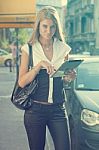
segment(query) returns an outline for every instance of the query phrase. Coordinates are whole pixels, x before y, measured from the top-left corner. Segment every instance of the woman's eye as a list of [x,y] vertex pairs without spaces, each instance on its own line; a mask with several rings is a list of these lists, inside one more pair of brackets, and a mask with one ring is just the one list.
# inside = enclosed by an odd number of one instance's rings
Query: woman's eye
[[44,28],[47,28],[47,25],[43,25]]
[[55,29],[55,28],[54,24],[52,27],[51,25],[51,30]]

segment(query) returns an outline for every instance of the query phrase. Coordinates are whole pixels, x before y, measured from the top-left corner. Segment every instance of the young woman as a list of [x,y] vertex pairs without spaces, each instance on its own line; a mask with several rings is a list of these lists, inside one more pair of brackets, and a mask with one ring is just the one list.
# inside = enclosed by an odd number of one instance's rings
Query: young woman
[[[24,118],[24,122],[28,138],[30,150],[44,150],[46,135],[46,126],[48,127],[54,143],[55,150],[70,150],[69,134],[69,130],[68,121],[64,104],[63,92],[63,80],[61,77],[51,78],[50,75],[61,66],[65,59],[68,59],[68,55],[71,49],[64,41],[64,40],[58,14],[55,8],[48,6],[47,6],[40,10],[39,12],[36,19],[35,28],[33,32],[33,34],[29,42],[32,46],[33,52],[33,62],[34,66],[32,70],[28,72],[28,64],[29,60],[28,59],[29,51],[28,44],[25,44],[22,48],[22,53],[21,64],[19,72],[19,81],[18,81],[20,86],[23,87],[33,80],[37,75],[39,85],[37,90],[35,94],[33,96],[33,104],[31,108],[25,111]],[[70,72],[65,78],[66,81],[74,80],[75,76],[75,73],[72,69]]]

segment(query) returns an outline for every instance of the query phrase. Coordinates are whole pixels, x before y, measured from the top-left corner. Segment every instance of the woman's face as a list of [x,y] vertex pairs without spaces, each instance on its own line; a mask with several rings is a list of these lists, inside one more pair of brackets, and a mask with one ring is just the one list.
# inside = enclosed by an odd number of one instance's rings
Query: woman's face
[[56,26],[51,19],[44,19],[44,20],[40,22],[39,30],[40,36],[41,37],[45,39],[46,40],[50,40],[53,36],[56,30]]

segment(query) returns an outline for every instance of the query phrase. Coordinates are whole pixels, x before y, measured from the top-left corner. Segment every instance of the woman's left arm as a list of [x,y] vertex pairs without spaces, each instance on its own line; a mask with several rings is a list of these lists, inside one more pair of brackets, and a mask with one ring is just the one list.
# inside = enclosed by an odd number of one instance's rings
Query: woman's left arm
[[[70,82],[73,81],[76,77],[77,74],[75,69],[72,69],[67,72],[66,73],[64,77],[63,76],[63,80],[66,82]],[[69,55],[67,54],[64,59],[64,61],[65,61],[69,59]]]

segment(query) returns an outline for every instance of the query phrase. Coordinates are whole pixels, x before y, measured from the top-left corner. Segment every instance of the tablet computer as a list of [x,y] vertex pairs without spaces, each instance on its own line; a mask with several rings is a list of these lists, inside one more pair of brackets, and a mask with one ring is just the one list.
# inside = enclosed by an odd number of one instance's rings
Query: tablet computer
[[53,73],[50,77],[61,77],[65,75],[66,73],[67,72],[71,69],[73,69],[77,67],[81,64],[83,60],[81,59],[78,60],[78,59],[74,60],[70,60],[66,61]]

